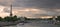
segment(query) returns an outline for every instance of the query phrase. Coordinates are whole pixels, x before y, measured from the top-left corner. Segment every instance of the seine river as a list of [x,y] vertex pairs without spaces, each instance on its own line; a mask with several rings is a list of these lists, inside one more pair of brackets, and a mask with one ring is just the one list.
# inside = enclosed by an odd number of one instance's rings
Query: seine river
[[6,27],[60,27],[60,25],[48,24],[46,20],[46,22],[42,21],[30,21],[30,23],[25,23],[23,26],[22,23],[16,24],[18,25],[10,26],[3,26]]

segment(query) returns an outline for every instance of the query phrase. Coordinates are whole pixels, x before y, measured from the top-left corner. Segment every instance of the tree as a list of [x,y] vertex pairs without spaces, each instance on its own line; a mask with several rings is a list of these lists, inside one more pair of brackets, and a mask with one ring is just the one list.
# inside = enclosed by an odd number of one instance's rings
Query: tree
[[12,21],[17,21],[17,19],[18,19],[16,15],[14,17],[13,15]]
[[10,22],[8,21],[12,21],[12,17],[7,16],[7,17],[4,18],[4,20]]
[[8,17],[4,17],[5,22],[6,21],[9,21],[9,17],[7,16]]
[[56,16],[58,17],[55,19],[60,21],[60,16]]
[[27,17],[23,17],[25,18],[26,21],[27,19]]
[[15,18],[17,18],[16,14],[14,17]]
[[48,20],[53,20],[53,18],[48,18]]
[[9,16],[5,17],[4,20],[10,22],[8,21],[13,21],[13,22],[18,20],[17,16],[16,15],[11,17]]
[[0,17],[0,21],[3,21],[3,19],[4,18]]

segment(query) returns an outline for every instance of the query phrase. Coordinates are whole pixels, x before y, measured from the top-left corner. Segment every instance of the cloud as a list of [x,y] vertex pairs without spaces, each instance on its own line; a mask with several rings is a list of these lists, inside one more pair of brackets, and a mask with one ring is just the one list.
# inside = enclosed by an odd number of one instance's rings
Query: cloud
[[[56,16],[60,15],[60,0],[0,0],[0,5],[5,7],[9,7],[12,2],[13,8],[13,12],[14,16],[15,14],[19,16],[21,15],[24,16],[28,16],[28,15],[32,17],[43,16]],[[9,13],[9,8],[4,8],[3,11],[5,13]]]
[[0,17],[10,16],[9,15],[9,13],[5,12],[4,13],[4,8],[7,8],[3,6],[0,6]]
[[14,0],[0,0],[0,5],[5,6],[9,6],[10,4],[14,2]]
[[36,8],[56,8],[54,9],[59,8],[60,8],[60,0],[0,0],[0,4],[3,5],[10,5],[12,3],[14,7],[23,7]]
[[33,8],[31,7],[36,8],[34,7],[39,8],[60,8],[60,0],[14,0],[16,1],[12,4],[15,6],[20,7],[30,7]]
[[[16,9],[18,8],[13,8],[13,15],[22,16],[31,17],[35,17],[46,16],[59,16],[60,14],[57,12],[51,11],[47,11],[42,9],[38,9],[30,8],[22,8]],[[3,11],[8,13],[10,12],[7,11]]]

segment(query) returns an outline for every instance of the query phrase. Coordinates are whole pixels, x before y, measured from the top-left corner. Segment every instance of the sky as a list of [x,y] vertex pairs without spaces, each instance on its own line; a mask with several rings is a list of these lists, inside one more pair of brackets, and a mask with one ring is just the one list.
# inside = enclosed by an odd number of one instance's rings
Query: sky
[[59,16],[60,14],[60,0],[0,0],[0,16],[4,17],[5,16],[9,16],[9,12],[10,10],[9,9],[11,8],[9,8],[12,3],[13,9],[13,15],[21,16],[32,17],[39,18],[41,16]]

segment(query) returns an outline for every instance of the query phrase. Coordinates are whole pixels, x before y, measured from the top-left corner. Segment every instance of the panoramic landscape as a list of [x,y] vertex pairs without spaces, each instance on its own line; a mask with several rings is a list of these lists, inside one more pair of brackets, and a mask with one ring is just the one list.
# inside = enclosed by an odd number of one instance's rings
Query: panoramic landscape
[[0,0],[0,27],[60,27],[60,0]]

